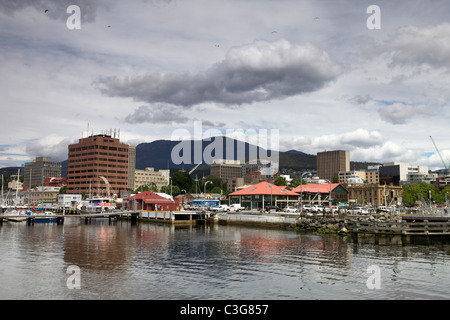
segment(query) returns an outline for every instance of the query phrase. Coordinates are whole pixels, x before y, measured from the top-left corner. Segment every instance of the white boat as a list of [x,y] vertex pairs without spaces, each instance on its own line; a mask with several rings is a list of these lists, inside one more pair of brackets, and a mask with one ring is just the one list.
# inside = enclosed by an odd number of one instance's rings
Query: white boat
[[21,209],[9,209],[7,210],[1,214],[3,216],[1,217],[6,217],[8,221],[19,222],[24,221],[28,218],[27,217],[25,210]]

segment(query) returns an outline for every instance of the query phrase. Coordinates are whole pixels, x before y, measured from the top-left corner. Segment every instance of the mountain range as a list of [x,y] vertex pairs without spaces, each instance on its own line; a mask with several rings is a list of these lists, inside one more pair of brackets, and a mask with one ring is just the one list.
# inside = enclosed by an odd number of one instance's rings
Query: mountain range
[[[220,159],[236,160],[247,161],[251,155],[255,154],[256,146],[248,143],[239,141],[225,137],[219,137],[219,139],[182,141],[160,140],[146,143],[142,143],[136,146],[136,169],[144,169],[147,167],[152,167],[157,170],[170,168],[172,170],[192,170],[198,163],[198,159],[204,159],[208,157]],[[316,156],[295,150],[279,151],[279,167],[281,171],[283,169],[296,171],[317,169],[316,160]],[[351,161],[351,170],[357,170],[366,169],[368,165],[372,165],[376,163],[358,162]],[[204,161],[198,167],[195,172],[205,176],[209,175],[209,166]],[[17,173],[18,167],[10,167],[0,169],[3,174],[7,177],[11,174]],[[67,160],[62,161],[62,176],[67,177]],[[258,148],[259,154],[266,155],[270,158],[273,154],[263,148]],[[178,163],[182,161],[172,161],[184,159],[184,163]],[[198,154],[198,150],[201,150],[201,155]],[[241,159],[237,158],[240,154]]]
[[[203,160],[202,165],[210,163],[215,159],[240,160],[242,163],[254,158],[257,154],[261,158],[271,159],[276,161],[276,154],[263,148],[259,148],[247,142],[240,141],[225,137],[217,137],[210,140],[202,140],[180,141],[159,140],[148,143],[141,143],[136,148],[136,169],[145,169],[145,167],[153,167],[156,169],[181,169],[190,170],[199,164],[199,160]],[[316,166],[316,160],[315,156],[306,154],[302,152],[294,150],[284,152],[279,152],[279,158],[280,166],[285,166],[295,169],[303,168],[308,169],[314,169]]]
[[[141,143],[136,148],[136,169],[145,169],[145,167],[152,167],[156,170],[163,169],[179,169],[190,170],[198,164],[195,160],[195,144],[201,147],[203,159],[211,154],[212,158],[234,160],[248,161],[250,155],[255,154],[255,150],[256,146],[225,137],[221,137],[218,141],[199,141],[184,141],[181,146],[182,141],[158,140],[148,143]],[[290,169],[294,171],[309,170],[317,170],[316,156],[295,150],[279,151],[279,169]],[[191,152],[184,158],[188,160],[183,163],[179,164],[172,162],[172,150],[184,149]],[[367,169],[367,166],[376,164],[377,163],[357,162],[352,161],[350,164],[351,170],[358,170]],[[203,163],[196,169],[196,173],[209,171],[209,166]],[[272,156],[272,153],[263,148],[259,148],[259,155],[263,155]],[[219,154],[212,153],[213,145],[219,150]],[[238,158],[239,151],[244,157]],[[175,154],[175,157],[181,158],[182,156]],[[225,157],[228,155],[232,155],[232,157]]]

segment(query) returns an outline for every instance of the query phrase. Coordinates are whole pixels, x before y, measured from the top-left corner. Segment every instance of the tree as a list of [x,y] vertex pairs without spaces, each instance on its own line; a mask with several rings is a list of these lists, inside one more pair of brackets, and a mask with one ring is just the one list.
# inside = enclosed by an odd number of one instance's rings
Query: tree
[[[226,189],[227,185],[226,183],[222,183],[224,182],[219,178],[215,176],[209,176],[203,180],[203,186],[207,181],[211,181],[211,183],[208,183],[206,186],[206,192],[213,193],[220,193],[220,190]],[[211,190],[215,189],[213,190],[219,190],[218,192],[214,192]],[[202,191],[204,191],[203,188]]]
[[403,202],[408,205],[412,205],[423,202],[429,203],[430,201],[438,203],[445,201],[445,193],[439,191],[437,186],[423,182],[419,183],[414,183],[408,186],[403,189]]
[[167,185],[169,186],[165,186],[161,187],[161,192],[168,194],[172,194],[172,196],[176,196],[181,193],[181,189],[176,185],[171,185],[173,186]]
[[59,191],[59,194],[66,194],[67,192],[67,186],[65,185],[61,187]]
[[301,184],[305,184],[307,183],[303,180],[299,178],[294,178],[291,182],[290,186],[291,188],[295,188]]
[[287,182],[285,178],[280,176],[280,177],[277,178],[274,182],[275,185],[280,186],[286,186],[287,184]]
[[153,182],[151,185],[142,185],[137,188],[137,189],[133,192],[137,194],[138,193],[146,191],[157,192],[158,192],[157,187]]
[[171,180],[172,178],[172,187],[177,185],[179,189],[182,190],[190,191],[194,185],[194,182],[191,176],[187,171],[182,171],[182,170],[173,174]]

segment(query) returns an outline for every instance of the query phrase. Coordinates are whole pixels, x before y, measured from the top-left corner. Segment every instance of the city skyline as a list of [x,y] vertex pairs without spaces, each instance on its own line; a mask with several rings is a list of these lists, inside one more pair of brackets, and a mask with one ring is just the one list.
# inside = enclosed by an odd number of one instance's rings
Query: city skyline
[[[67,160],[68,146],[87,134],[87,126],[96,134],[111,128],[120,128],[120,141],[132,145],[161,139],[169,140],[176,129],[193,130],[194,122],[202,122],[203,129],[228,130],[279,130],[279,151],[296,150],[311,154],[328,150],[349,150],[352,161],[385,162],[397,161],[427,166],[431,169],[444,168],[429,136],[434,138],[446,162],[450,160],[450,146],[448,141],[450,48],[450,26],[447,15],[450,5],[447,1],[357,1],[199,1],[142,0],[124,3],[111,3],[107,1],[67,0],[61,1],[40,0],[36,1],[1,1],[0,6],[0,55],[1,59],[0,90],[3,124],[1,130],[0,167],[17,166],[41,156],[51,157],[53,161]],[[380,16],[369,10],[373,4],[379,8]],[[369,22],[379,22],[380,29],[370,28]]]

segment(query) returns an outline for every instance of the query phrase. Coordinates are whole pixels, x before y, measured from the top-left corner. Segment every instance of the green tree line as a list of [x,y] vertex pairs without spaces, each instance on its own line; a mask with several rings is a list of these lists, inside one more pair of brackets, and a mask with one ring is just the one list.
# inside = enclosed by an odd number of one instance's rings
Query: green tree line
[[199,179],[197,183],[188,172],[184,171],[178,171],[171,176],[172,183],[166,186],[163,186],[159,191],[155,184],[151,185],[147,185],[141,186],[135,190],[129,190],[135,193],[138,193],[143,191],[162,192],[176,196],[180,194],[195,193],[200,193],[204,192],[206,187],[206,193],[221,193],[221,190],[225,195],[227,192],[227,184],[219,178],[213,176],[209,176],[203,179]]
[[445,204],[446,200],[450,200],[450,186],[446,186],[442,191],[438,186],[424,182],[420,183],[415,183],[403,188],[403,203],[407,205],[412,205],[419,204],[424,202],[429,203],[441,204]]

